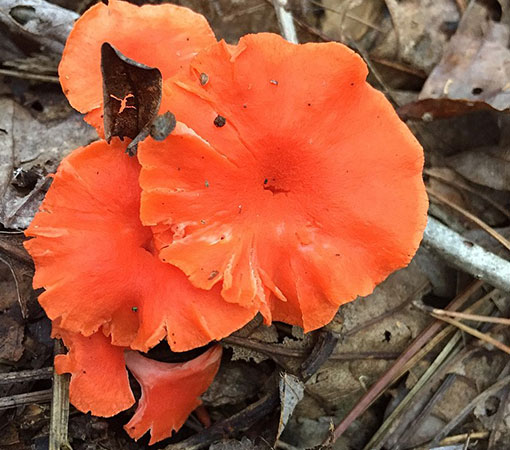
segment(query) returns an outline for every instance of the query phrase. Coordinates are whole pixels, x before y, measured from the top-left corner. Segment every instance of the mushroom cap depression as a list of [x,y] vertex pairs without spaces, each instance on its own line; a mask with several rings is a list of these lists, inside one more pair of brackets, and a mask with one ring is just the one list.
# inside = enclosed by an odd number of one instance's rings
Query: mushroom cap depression
[[360,57],[343,45],[335,43],[295,45],[272,33],[243,36],[235,48],[219,42],[202,51],[191,61],[190,68],[165,82],[162,109],[169,108],[182,124],[163,142],[147,139],[139,147],[142,222],[154,228],[161,259],[182,269],[196,287],[209,290],[221,284],[223,297],[230,303],[260,309],[267,322],[278,320],[301,326],[308,332],[331,321],[339,305],[368,294],[393,271],[407,265],[418,248],[426,223],[427,199],[422,178],[423,150],[387,100],[366,82],[367,69]]

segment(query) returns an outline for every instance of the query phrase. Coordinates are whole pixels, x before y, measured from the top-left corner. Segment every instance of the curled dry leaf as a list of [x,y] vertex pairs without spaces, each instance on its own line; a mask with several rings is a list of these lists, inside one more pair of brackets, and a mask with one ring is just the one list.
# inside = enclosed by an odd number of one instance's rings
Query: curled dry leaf
[[280,405],[281,407],[280,417],[276,439],[278,439],[284,430],[298,403],[303,399],[304,393],[304,383],[296,376],[286,373],[282,373],[279,382]]
[[[78,15],[74,12],[43,0],[0,0],[0,23],[12,38],[11,42],[27,41],[35,44],[39,51],[57,61],[62,53],[66,39]],[[25,53],[29,46],[25,45],[15,46]]]

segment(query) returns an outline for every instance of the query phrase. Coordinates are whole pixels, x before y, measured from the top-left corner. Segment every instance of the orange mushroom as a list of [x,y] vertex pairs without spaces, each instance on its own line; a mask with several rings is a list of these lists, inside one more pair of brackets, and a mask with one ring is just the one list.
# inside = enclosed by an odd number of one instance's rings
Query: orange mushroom
[[136,440],[144,435],[146,431],[151,430],[151,445],[171,435],[172,431],[180,429],[191,412],[201,404],[200,395],[205,392],[213,380],[219,368],[222,351],[221,346],[215,346],[193,360],[183,363],[164,363],[148,359],[135,352],[128,352],[125,357],[127,366],[142,387],[142,395],[136,412],[125,428],[129,435]]
[[32,238],[24,243],[35,263],[34,288],[45,287],[38,300],[51,320],[59,320],[59,328],[89,336],[103,327],[113,344],[146,351],[165,337],[174,351],[184,351],[205,345],[212,340],[224,337],[241,327],[255,315],[257,309],[228,304],[222,299],[219,288],[208,291],[193,287],[179,269],[163,262],[154,253],[153,237],[150,228],[142,226],[139,218],[140,192],[138,181],[140,167],[136,159],[123,154],[126,145],[115,139],[110,144],[100,141],[74,151],[62,161],[39,212],[25,233]]
[[[214,34],[205,18],[187,8],[170,4],[136,6],[125,1],[109,0],[108,5],[99,2],[86,11],[77,21],[68,37],[59,68],[60,81],[64,92],[73,107],[83,113],[88,113],[86,120],[102,133],[102,81],[100,63],[100,47],[107,41],[128,57],[148,66],[157,67],[161,72],[164,79],[174,75],[177,71],[186,66],[197,51],[216,42]],[[119,107],[130,107],[129,98],[119,99]]]
[[136,440],[150,430],[151,435],[150,445],[163,440],[182,427],[191,412],[201,404],[200,397],[207,389],[213,380],[220,365],[222,350],[220,346],[214,346],[200,356],[184,363],[162,363],[145,357],[134,351],[127,351],[124,347],[114,346],[102,332],[98,332],[88,337],[62,330],[56,325],[54,329],[54,335],[62,337],[69,353],[55,357],[55,367],[58,374],[71,373],[70,401],[79,410],[86,413],[90,411],[95,416],[109,417],[129,408],[135,401],[129,383],[126,364],[143,390],[135,414],[125,426],[127,433]]
[[231,304],[260,309],[267,322],[277,320],[301,326],[307,331],[320,327],[332,319],[339,305],[368,294],[393,271],[408,264],[418,247],[426,223],[427,199],[422,178],[423,156],[422,148],[385,98],[365,81],[368,69],[360,57],[343,45],[335,43],[295,45],[272,33],[244,36],[235,48],[220,42],[200,52],[190,63],[190,69],[165,82],[163,107],[171,110],[182,124],[163,143],[148,139],[140,145],[139,157],[142,167],[140,182],[142,188],[141,217],[145,225],[154,226],[161,259],[182,269],[194,285],[203,289],[213,289],[222,284],[222,296]]

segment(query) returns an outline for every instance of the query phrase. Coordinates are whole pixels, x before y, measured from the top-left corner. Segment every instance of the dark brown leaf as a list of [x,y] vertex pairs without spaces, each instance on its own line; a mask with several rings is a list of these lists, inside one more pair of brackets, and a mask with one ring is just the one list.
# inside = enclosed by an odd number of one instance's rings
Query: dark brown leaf
[[103,43],[101,50],[101,64],[103,79],[104,122],[105,138],[109,142],[115,135],[121,138],[128,137],[134,140],[142,131],[147,135],[148,128],[157,115],[160,106],[162,91],[162,77],[160,71],[156,68],[151,68],[136,62],[126,57],[108,43]]

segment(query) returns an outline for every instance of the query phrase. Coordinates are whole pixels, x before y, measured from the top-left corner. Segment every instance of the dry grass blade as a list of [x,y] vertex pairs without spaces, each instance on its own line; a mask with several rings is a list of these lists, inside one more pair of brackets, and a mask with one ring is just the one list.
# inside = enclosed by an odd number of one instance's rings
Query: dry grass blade
[[23,79],[33,80],[37,81],[53,83],[59,84],[59,79],[57,76],[38,74],[14,70],[4,69],[0,69],[0,75],[3,75]]
[[486,334],[481,332],[458,321],[454,319],[432,313],[431,315],[436,318],[444,321],[487,343],[490,344],[508,354],[510,354],[510,347],[506,345]]
[[364,450],[380,450],[385,443],[386,438],[394,425],[395,421],[406,407],[412,402],[418,393],[446,360],[455,350],[458,344],[461,340],[461,334],[457,333],[447,344],[433,362],[406,396],[386,419],[380,428],[373,436],[369,442],[364,448]]
[[[69,374],[59,375],[54,371],[53,382],[53,390],[50,421],[49,442],[49,450],[64,450],[68,449],[72,450],[68,442],[69,397]],[[63,350],[63,344],[59,341],[55,341],[55,354],[60,354]]]
[[0,374],[0,385],[16,383],[20,383],[24,382],[51,378],[53,372],[53,368],[49,367],[44,368],[32,370],[27,370],[15,372],[11,372]]
[[[434,322],[417,337],[388,370],[373,384],[360,400],[335,429],[332,435],[324,443],[324,445],[332,445],[350,426],[380,395],[401,371],[404,366],[436,335],[442,326],[440,320]],[[450,303],[449,309],[457,309],[463,305],[474,293],[480,289],[483,284],[480,280],[472,283]]]
[[448,311],[441,309],[434,308],[430,308],[429,312],[435,316],[445,316],[467,320],[480,322],[485,323],[493,323],[506,325],[510,325],[510,319],[506,318],[488,316],[484,316],[480,315],[453,311]]
[[442,203],[446,205],[455,210],[471,221],[476,224],[499,242],[506,248],[510,251],[510,242],[504,237],[483,221],[468,211],[451,201],[447,198],[428,187],[427,189],[427,193],[434,198],[438,200]]

